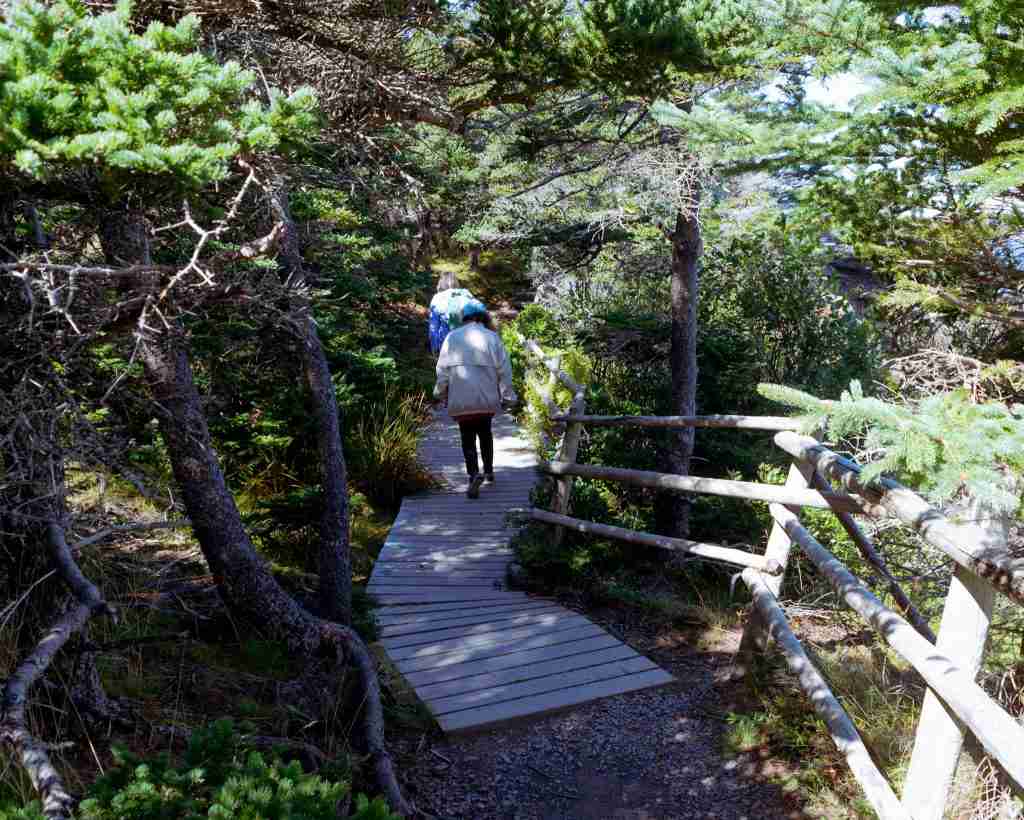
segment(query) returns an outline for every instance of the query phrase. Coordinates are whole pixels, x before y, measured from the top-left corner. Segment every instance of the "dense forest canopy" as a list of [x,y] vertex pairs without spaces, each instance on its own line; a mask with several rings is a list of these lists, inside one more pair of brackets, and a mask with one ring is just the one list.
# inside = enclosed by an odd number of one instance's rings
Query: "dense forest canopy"
[[[944,6],[898,0],[326,0],[118,1],[0,0],[0,743],[15,765],[0,768],[0,815],[29,818],[154,816],[153,789],[177,793],[203,764],[213,771],[194,811],[241,805],[269,783],[301,782],[303,816],[411,817],[415,809],[384,737],[399,732],[401,708],[371,649],[375,623],[363,584],[402,498],[435,484],[415,452],[429,418],[434,363],[425,349],[425,308],[441,273],[456,273],[497,315],[526,403],[519,417],[546,458],[559,432],[547,421],[547,400],[568,404],[532,372],[518,339],[534,337],[587,389],[590,412],[609,415],[777,414],[782,403],[831,428],[847,448],[944,505],[978,500],[1014,517],[1022,500],[1024,376],[1024,11],[1015,0],[972,0]],[[579,461],[671,473],[777,479],[782,461],[767,443],[691,427],[634,439],[618,428],[595,429],[581,442]],[[579,480],[573,510],[583,519],[716,542],[760,544],[765,533],[751,506]],[[556,548],[526,542],[519,558],[548,590],[569,587],[635,605],[656,562],[605,542],[571,538]],[[157,705],[184,659],[216,691],[247,667],[258,695],[236,692],[225,706],[190,695],[191,724]],[[129,776],[133,764],[157,748],[140,740],[139,725],[170,737],[224,715],[243,720],[242,700],[273,732],[222,722],[198,729],[175,761]],[[949,565],[934,573],[905,532],[892,542],[937,618]],[[807,87],[839,75],[858,77],[867,90],[845,108],[812,102]],[[673,590],[728,589],[727,576],[689,565],[671,568]],[[99,752],[59,755],[63,738],[103,738]],[[306,766],[242,753],[287,744]],[[1020,641],[1020,616],[999,612],[1000,641]],[[1002,681],[1019,659],[1001,648],[990,674]],[[235,773],[256,783],[248,796],[231,793]],[[117,663],[144,670],[131,690]]]

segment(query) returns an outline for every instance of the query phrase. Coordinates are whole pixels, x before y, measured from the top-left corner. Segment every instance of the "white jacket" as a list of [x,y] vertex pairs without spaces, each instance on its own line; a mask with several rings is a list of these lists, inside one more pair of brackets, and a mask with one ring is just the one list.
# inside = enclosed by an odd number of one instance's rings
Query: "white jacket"
[[499,336],[476,322],[468,322],[447,336],[441,349],[436,369],[437,379],[434,391],[435,398],[447,401],[449,415],[454,418],[467,415],[500,413],[503,402],[513,403],[517,400],[512,384],[511,363]]

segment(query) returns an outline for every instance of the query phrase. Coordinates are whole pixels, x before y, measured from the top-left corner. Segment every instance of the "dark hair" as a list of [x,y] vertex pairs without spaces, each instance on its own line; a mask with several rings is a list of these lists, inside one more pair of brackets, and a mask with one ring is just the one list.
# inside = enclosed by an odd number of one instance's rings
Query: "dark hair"
[[477,313],[465,318],[464,322],[474,322],[479,323],[489,330],[496,331],[496,326],[490,312],[486,312],[482,313]]
[[456,274],[452,271],[446,271],[439,276],[436,292],[438,293],[450,289],[455,289],[459,287],[459,282]]

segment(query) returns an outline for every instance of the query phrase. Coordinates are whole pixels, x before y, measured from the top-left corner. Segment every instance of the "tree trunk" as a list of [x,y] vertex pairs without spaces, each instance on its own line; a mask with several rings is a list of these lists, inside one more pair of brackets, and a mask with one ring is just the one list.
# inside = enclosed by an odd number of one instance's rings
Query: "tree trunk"
[[320,642],[315,621],[277,582],[251,542],[234,500],[227,486],[211,441],[207,424],[182,338],[166,333],[158,337],[144,339],[140,345],[141,357],[158,411],[158,418],[176,482],[194,531],[220,591],[230,609],[269,634],[284,641],[292,651],[307,656],[317,654]]
[[[703,247],[697,203],[689,212],[678,211],[674,229],[668,236],[672,246],[671,277],[671,414],[687,416],[696,415],[697,365],[697,315],[700,263]],[[690,499],[684,496],[663,494],[659,501],[659,517],[662,531],[671,536],[685,538],[689,532]],[[670,433],[666,460],[667,472],[679,475],[689,475],[694,445],[694,428],[688,427]]]
[[290,213],[287,188],[283,180],[277,179],[271,189],[270,204],[272,215],[283,227],[278,260],[282,274],[292,289],[292,320],[299,338],[304,372],[310,391],[317,432],[323,502],[319,531],[319,602],[321,615],[346,625],[351,624],[351,603],[352,599],[347,472],[342,440],[340,415],[328,362],[311,313],[306,287],[306,275],[295,225]]
[[294,654],[307,659],[326,656],[349,660],[358,670],[364,691],[365,731],[367,750],[379,786],[396,814],[409,815],[413,811],[403,798],[384,740],[380,689],[373,661],[361,639],[350,627],[315,618],[303,609],[278,583],[252,544],[216,458],[182,338],[167,332],[156,338],[142,339],[141,356],[159,412],[159,421],[176,480],[199,544],[220,591],[230,609],[273,638],[282,640]]
[[[414,809],[404,800],[384,738],[381,693],[374,663],[363,641],[351,627],[319,619],[302,608],[278,583],[252,543],[220,468],[189,362],[185,339],[179,328],[147,333],[139,338],[140,358],[146,373],[171,466],[196,537],[224,602],[233,612],[270,637],[283,641],[291,653],[304,660],[303,671],[316,657],[335,662],[346,660],[357,669],[363,689],[364,729],[367,753],[378,783],[393,811],[407,817]],[[99,235],[107,258],[121,256],[130,264],[149,259],[148,233],[131,226],[141,224],[128,210],[106,210]],[[293,223],[286,225],[285,244],[297,251],[297,240]],[[126,225],[112,224],[124,218]]]
[[111,266],[117,266],[137,264],[151,264],[151,260],[148,226],[144,214],[141,210],[124,205],[103,208],[100,212],[99,236],[106,263]]

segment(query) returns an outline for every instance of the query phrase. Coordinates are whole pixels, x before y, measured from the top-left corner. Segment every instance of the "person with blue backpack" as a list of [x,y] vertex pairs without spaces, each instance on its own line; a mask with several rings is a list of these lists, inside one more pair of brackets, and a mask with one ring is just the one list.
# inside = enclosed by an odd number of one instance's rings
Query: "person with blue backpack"
[[477,498],[483,483],[494,483],[492,419],[495,415],[516,404],[517,398],[512,382],[512,371],[509,356],[498,334],[493,331],[493,326],[484,304],[472,298],[461,309],[460,326],[448,334],[442,345],[436,368],[435,398],[446,404],[449,416],[458,424],[465,463],[470,480],[467,494],[471,498]]
[[474,298],[470,291],[460,287],[456,275],[452,272],[446,272],[440,276],[436,292],[431,301],[429,309],[428,332],[428,340],[431,352],[437,357],[447,335],[460,324],[463,306]]

